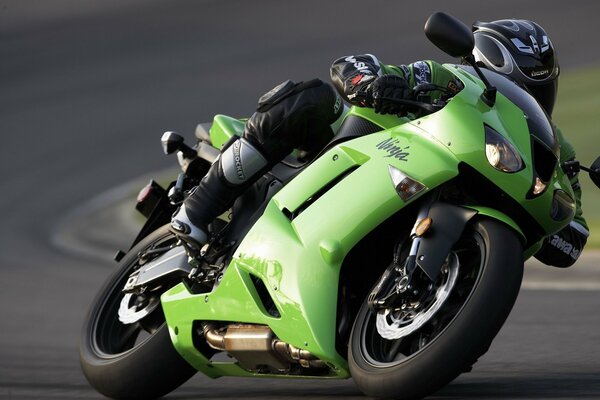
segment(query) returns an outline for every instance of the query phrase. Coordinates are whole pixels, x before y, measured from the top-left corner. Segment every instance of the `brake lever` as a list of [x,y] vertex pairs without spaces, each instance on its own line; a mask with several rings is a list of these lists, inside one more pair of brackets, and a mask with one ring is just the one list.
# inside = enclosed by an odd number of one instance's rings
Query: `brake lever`
[[398,104],[405,105],[411,107],[415,107],[426,111],[432,113],[438,111],[444,107],[441,105],[437,105],[426,102],[423,102],[405,99],[401,99],[384,97],[383,100],[394,102]]
[[416,85],[413,89],[414,94],[415,93],[426,92],[434,91],[439,89],[438,85],[433,84],[429,83],[423,83]]

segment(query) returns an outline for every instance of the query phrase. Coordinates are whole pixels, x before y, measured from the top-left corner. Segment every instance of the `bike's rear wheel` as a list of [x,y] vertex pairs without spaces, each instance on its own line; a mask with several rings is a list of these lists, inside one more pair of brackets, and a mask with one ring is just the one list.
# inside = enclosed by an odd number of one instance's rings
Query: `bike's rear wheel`
[[[382,398],[409,399],[421,398],[434,392],[468,369],[486,351],[507,317],[517,297],[523,274],[522,246],[516,234],[506,226],[494,220],[481,219],[470,224],[461,238],[453,248],[438,282],[438,288],[428,306],[408,318],[404,312],[405,306],[376,313],[370,309],[366,299],[357,316],[350,339],[349,354],[350,371],[357,385],[365,394]],[[415,329],[410,327],[414,317]],[[440,307],[439,298],[444,301]]]
[[[80,343],[80,360],[83,371],[90,384],[99,392],[109,397],[121,399],[148,399],[162,396],[170,392],[185,382],[196,372],[175,350],[171,342],[168,330],[160,304],[159,297],[168,287],[143,296],[125,295],[122,291],[128,278],[134,270],[140,266],[139,255],[151,249],[159,250],[154,253],[150,252],[153,258],[160,257],[162,250],[174,245],[177,239],[164,226],[151,234],[137,245],[125,256],[99,292],[93,303],[85,320]],[[123,319],[134,319],[134,323],[122,323]]]

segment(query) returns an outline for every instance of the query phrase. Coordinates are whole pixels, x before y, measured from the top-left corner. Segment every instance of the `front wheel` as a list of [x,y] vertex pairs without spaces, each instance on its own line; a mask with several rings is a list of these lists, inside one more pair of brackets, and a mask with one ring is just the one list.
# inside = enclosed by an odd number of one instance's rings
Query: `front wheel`
[[90,384],[99,392],[109,397],[121,399],[148,399],[163,396],[176,388],[186,381],[196,372],[186,361],[181,358],[172,345],[160,302],[160,295],[177,282],[166,282],[160,287],[149,290],[141,294],[126,294],[122,291],[130,275],[144,263],[156,259],[176,245],[177,240],[168,230],[166,226],[151,234],[132,249],[123,259],[115,271],[109,278],[96,297],[85,320],[80,343],[80,360],[83,371]]
[[356,384],[365,394],[382,398],[405,399],[418,399],[434,392],[468,369],[486,351],[506,319],[517,297],[523,274],[522,245],[513,231],[504,225],[494,220],[481,219],[469,224],[449,255],[435,284],[428,288],[431,294],[430,298],[416,303],[413,299],[401,297],[386,310],[372,311],[365,300],[358,314],[351,334],[349,350],[349,367]]

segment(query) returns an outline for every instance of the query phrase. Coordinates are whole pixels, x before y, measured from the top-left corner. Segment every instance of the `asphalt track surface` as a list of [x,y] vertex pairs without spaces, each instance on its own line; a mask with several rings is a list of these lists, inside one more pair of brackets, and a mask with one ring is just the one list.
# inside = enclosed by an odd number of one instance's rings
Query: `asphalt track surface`
[[[427,58],[450,61],[425,40],[421,26],[432,11],[445,10],[468,22],[515,16],[535,19],[548,29],[559,52],[564,70],[600,63],[597,46],[599,3],[588,1],[419,2],[357,1],[332,2],[236,1],[0,1],[0,347],[0,399],[40,399],[101,398],[87,384],[79,369],[77,343],[84,312],[113,264],[109,261],[115,249],[127,247],[138,224],[127,202],[148,177],[173,165],[175,161],[163,156],[158,141],[163,130],[178,130],[191,139],[196,122],[208,121],[216,112],[245,117],[251,113],[257,97],[284,79],[327,78],[330,61],[341,55],[369,52],[392,64]],[[431,398],[560,399],[600,397],[600,294],[599,253],[590,253],[571,270],[557,270],[528,264],[525,283],[514,310],[492,347],[471,372],[462,376]],[[317,398],[322,399],[363,398],[351,381],[297,381],[230,379],[209,380],[198,375],[168,397],[173,399],[220,398]]]

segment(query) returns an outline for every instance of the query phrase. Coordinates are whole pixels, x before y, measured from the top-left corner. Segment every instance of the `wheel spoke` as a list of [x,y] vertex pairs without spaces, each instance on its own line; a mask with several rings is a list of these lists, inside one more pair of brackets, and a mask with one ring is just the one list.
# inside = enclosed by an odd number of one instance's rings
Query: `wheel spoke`
[[393,342],[390,349],[388,353],[388,360],[386,361],[391,362],[396,361],[396,357],[397,357],[400,351],[400,349],[402,345],[403,339],[398,339],[394,341]]
[[480,236],[474,238],[462,239],[452,250],[437,281],[426,289],[431,293],[429,297],[411,298],[410,293],[396,300],[395,306],[371,314],[369,328],[363,331],[363,353],[371,364],[380,367],[403,362],[413,355],[426,349],[445,329],[459,313],[472,290],[480,270],[482,260]]
[[141,330],[139,323],[133,323],[135,324],[125,325],[124,328],[117,339],[116,337],[113,344],[116,352],[120,352],[132,348]]
[[140,268],[141,263],[140,256],[145,257],[145,262],[150,261],[173,248],[178,240],[169,232],[163,232],[154,242],[143,248],[121,266],[119,273],[114,277],[110,288],[106,291],[103,303],[95,316],[96,324],[92,335],[94,351],[104,356],[114,356],[132,349],[154,334],[165,322],[160,305],[159,297],[162,292],[153,293],[150,297],[137,293],[123,293],[123,289],[132,273]]

